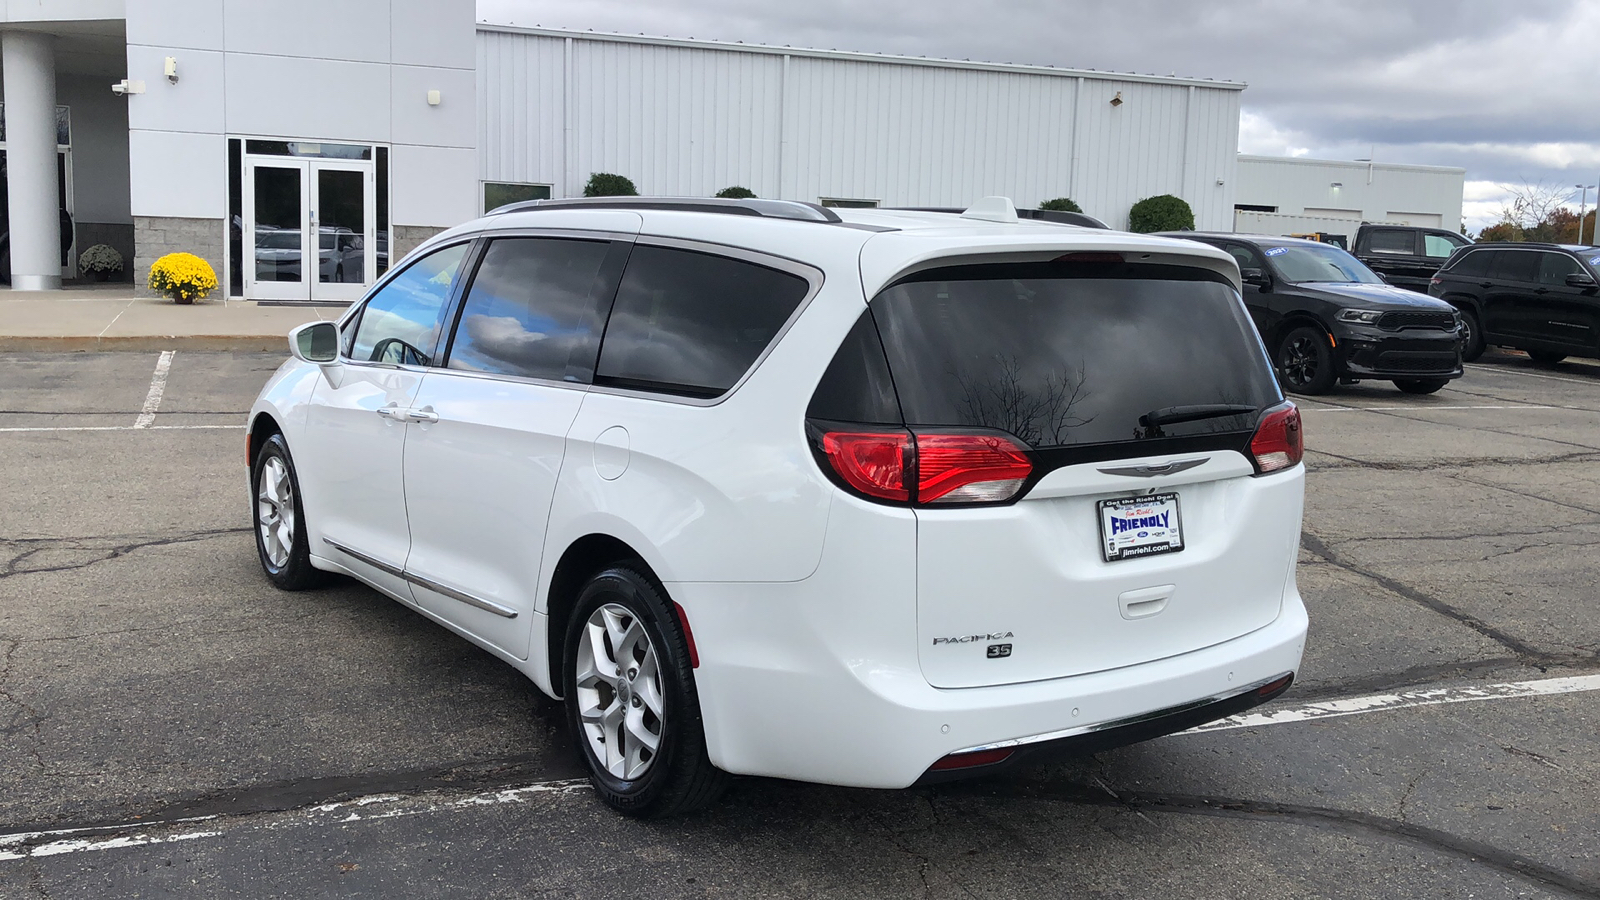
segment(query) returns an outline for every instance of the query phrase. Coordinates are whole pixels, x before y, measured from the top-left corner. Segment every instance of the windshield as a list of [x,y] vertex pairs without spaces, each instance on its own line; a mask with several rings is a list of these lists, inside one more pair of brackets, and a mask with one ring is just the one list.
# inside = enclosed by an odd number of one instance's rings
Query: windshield
[[1082,267],[1077,271],[1047,263],[944,268],[922,273],[884,291],[871,303],[907,424],[914,426],[977,426],[1003,430],[1038,448],[1220,433],[1254,428],[1256,410],[1281,402],[1274,377],[1237,292],[1202,271],[1162,266]]
[[1330,245],[1293,245],[1264,248],[1264,253],[1283,279],[1292,283],[1320,282],[1383,284],[1383,280],[1348,252]]

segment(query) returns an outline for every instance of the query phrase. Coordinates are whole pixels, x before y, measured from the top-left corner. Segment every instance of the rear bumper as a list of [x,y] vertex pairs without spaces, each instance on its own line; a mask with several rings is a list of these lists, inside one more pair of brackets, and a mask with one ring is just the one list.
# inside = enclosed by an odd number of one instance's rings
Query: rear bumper
[[[711,761],[729,772],[869,788],[904,788],[925,779],[935,761],[962,750],[1021,740],[1029,750],[1012,756],[1019,763],[1042,753],[1083,751],[1153,737],[1226,715],[1269,698],[1239,700],[1240,693],[1299,669],[1307,627],[1306,611],[1291,581],[1278,618],[1255,632],[1200,650],[1124,668],[1050,680],[993,687],[944,689],[930,687],[917,664],[915,646],[896,649],[884,640],[874,655],[857,652],[852,636],[882,610],[865,611],[863,597],[875,605],[896,607],[895,599],[868,590],[840,595],[809,581],[782,585],[676,584],[667,588],[688,610],[702,663],[696,674]],[[1068,733],[1063,741],[1034,741],[1035,736]],[[952,772],[962,778],[995,769]]]

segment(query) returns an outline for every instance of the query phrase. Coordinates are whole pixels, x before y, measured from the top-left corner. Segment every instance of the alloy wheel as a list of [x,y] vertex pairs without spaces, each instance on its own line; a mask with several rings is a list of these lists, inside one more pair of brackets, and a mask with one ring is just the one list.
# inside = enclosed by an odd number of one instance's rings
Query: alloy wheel
[[280,568],[287,564],[294,544],[296,523],[294,491],[287,467],[281,457],[271,456],[264,463],[259,477],[257,513],[258,527],[264,552],[273,567]]
[[1310,336],[1301,335],[1297,337],[1286,345],[1281,353],[1280,368],[1285,379],[1297,387],[1303,387],[1312,383],[1318,373],[1318,349]]
[[591,753],[614,778],[630,781],[645,775],[655,760],[661,743],[664,720],[664,696],[656,651],[639,617],[621,605],[610,603],[598,607],[589,617],[579,638],[575,662],[579,718]]

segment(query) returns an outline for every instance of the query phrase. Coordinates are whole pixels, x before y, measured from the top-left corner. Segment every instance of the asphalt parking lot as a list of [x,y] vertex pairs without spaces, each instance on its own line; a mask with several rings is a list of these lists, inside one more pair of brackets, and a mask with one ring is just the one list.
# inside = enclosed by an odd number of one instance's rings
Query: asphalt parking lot
[[0,354],[0,897],[200,896],[1099,897],[1600,897],[1600,365],[1578,361],[1543,369],[1517,354],[1491,354],[1439,394],[1420,397],[1365,383],[1304,403],[1310,475],[1299,581],[1313,620],[1306,662],[1294,690],[1256,717],[991,781],[881,793],[745,778],[715,810],[690,819],[639,824],[608,813],[583,786],[557,706],[505,665],[353,582],[302,595],[277,593],[258,572],[245,497],[242,414],[281,356],[180,352],[161,363],[157,353]]

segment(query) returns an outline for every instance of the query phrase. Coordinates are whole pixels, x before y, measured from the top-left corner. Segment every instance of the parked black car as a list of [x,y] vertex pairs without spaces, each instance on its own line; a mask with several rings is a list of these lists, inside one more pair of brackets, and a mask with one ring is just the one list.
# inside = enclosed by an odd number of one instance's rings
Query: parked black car
[[1446,230],[1430,228],[1379,224],[1364,224],[1357,230],[1351,253],[1390,284],[1424,293],[1428,292],[1430,279],[1457,249],[1472,244],[1468,238]]
[[1476,360],[1490,344],[1525,350],[1535,361],[1554,365],[1569,356],[1600,358],[1600,248],[1573,245],[1508,243],[1479,243],[1458,252],[1431,280],[1429,293],[1459,309],[1465,327],[1464,356],[1467,361]]
[[1386,283],[1349,253],[1331,244],[1297,239],[1238,234],[1173,232],[1163,236],[1202,241],[1227,251],[1238,261],[1244,283],[1244,300],[1273,361],[1283,388],[1300,394],[1318,394],[1329,390],[1337,380],[1348,384],[1364,379],[1390,380],[1405,393],[1431,394],[1462,374],[1460,317],[1450,305]]

